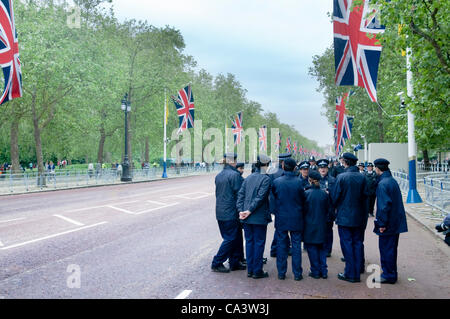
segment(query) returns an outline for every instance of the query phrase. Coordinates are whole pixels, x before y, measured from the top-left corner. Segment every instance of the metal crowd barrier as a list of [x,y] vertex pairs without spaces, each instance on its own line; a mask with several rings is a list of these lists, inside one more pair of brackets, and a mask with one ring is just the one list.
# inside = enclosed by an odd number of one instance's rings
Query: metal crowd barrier
[[[7,194],[31,192],[53,189],[59,189],[83,187],[97,185],[121,184],[121,173],[115,169],[102,169],[97,171],[83,170],[57,170],[49,172],[48,171],[41,175],[37,171],[14,174],[9,173],[0,175],[0,194]],[[211,165],[206,167],[191,166],[177,167],[171,167],[167,168],[167,173],[169,178],[184,176],[191,176],[211,173],[216,172],[223,167],[220,165]],[[149,168],[129,170],[133,181],[148,181],[162,179],[163,167],[158,168],[153,167]]]
[[[423,173],[417,174],[418,188],[422,182],[425,194],[425,198],[423,199],[427,204],[436,208],[440,210],[446,214],[450,213],[450,174],[440,172],[431,173]],[[400,187],[403,192],[407,193],[409,189],[409,177],[406,173],[400,172],[393,172],[393,176],[397,181]]]
[[432,172],[445,172],[445,173],[449,172],[450,168],[449,164],[448,163],[444,163],[438,164],[440,163],[432,164],[430,163],[428,167],[429,168],[426,168],[424,163],[418,163],[418,167],[420,170]]

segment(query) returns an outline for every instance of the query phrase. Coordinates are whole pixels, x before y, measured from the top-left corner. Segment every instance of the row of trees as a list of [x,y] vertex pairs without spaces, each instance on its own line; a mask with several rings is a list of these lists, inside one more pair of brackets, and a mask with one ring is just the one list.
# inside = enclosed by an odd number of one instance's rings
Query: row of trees
[[[81,22],[78,28],[67,22],[78,11],[72,11],[65,1],[39,0],[14,1],[16,27],[18,32],[24,96],[2,106],[0,126],[0,162],[11,162],[13,171],[19,171],[20,163],[37,162],[39,171],[44,172],[44,160],[82,160],[88,162],[121,162],[123,155],[123,113],[120,108],[122,98],[126,91],[131,102],[132,111],[128,117],[129,141],[128,151],[132,160],[149,162],[162,156],[163,144],[163,129],[164,93],[174,94],[188,83],[192,84],[195,100],[196,118],[203,120],[203,128],[231,126],[230,116],[239,111],[244,111],[244,127],[257,127],[279,128],[283,137],[289,136],[307,148],[320,150],[316,143],[303,137],[291,126],[281,123],[274,113],[264,113],[260,103],[247,99],[245,90],[233,74],[213,76],[205,70],[196,71],[196,60],[183,52],[185,45],[181,32],[171,27],[157,28],[145,21],[128,20],[120,23],[111,10],[101,9],[101,4],[111,0],[74,0],[81,11]],[[178,126],[178,118],[172,103],[169,107],[169,133]]]
[[[407,142],[407,125],[406,108],[400,108],[401,101],[397,93],[405,91],[405,106],[415,114],[415,137],[425,162],[428,162],[429,152],[449,151],[450,143],[450,63],[449,36],[450,0],[414,0],[410,1],[396,0],[377,0],[373,1],[380,6],[382,23],[386,26],[386,31],[379,38],[383,45],[378,75],[377,92],[379,104],[371,102],[365,90],[360,88],[350,88],[356,92],[348,101],[348,113],[355,117],[351,144],[363,143],[362,135],[365,135],[368,142]],[[331,125],[335,120],[335,98],[348,91],[350,87],[336,87],[334,83],[334,53],[331,46],[322,55],[314,57],[310,72],[319,82],[319,91],[323,92],[327,102],[322,106]],[[412,49],[412,64],[414,95],[413,99],[406,97],[406,62],[405,51],[407,47]],[[346,145],[347,150],[352,146]]]

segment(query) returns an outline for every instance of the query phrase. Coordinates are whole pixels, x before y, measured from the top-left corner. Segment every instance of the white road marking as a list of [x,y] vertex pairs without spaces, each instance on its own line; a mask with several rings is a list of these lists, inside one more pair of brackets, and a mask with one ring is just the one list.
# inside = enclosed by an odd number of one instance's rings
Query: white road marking
[[0,240],[0,247],[3,247],[4,245]]
[[176,299],[184,299],[188,297],[192,292],[192,290],[184,290],[184,291],[179,294],[179,295],[174,298]]
[[[201,199],[212,195],[214,193],[198,192],[192,192],[194,193],[189,193],[177,195],[172,195],[161,197],[164,198],[170,198],[175,197],[185,199]],[[199,195],[197,194],[202,194],[202,195],[194,197],[191,196],[194,195]]]
[[[79,209],[78,209],[67,211],[67,213],[77,212],[82,211],[94,209],[101,208],[109,207],[109,205],[102,205],[100,206],[95,206],[87,207]],[[128,202],[119,202],[111,204],[111,206],[114,205],[125,204],[129,204],[138,202],[140,201],[130,201]]]
[[159,205],[163,205],[161,206],[169,205],[167,203],[157,202],[159,201],[146,200],[146,202],[153,203]]
[[134,213],[135,215],[139,215],[150,212],[161,209],[169,207],[178,205],[180,203],[171,203],[173,204],[168,204],[164,206],[159,207],[150,209],[149,210],[145,210],[140,212]]
[[1,248],[0,249],[2,250],[6,250],[23,246],[44,240],[56,237],[75,232],[94,227],[102,225],[107,223],[109,222],[101,222],[99,223],[71,230],[64,232],[51,235],[36,239],[24,242]]
[[116,210],[129,214],[135,215],[136,213],[120,208],[110,205],[107,205],[103,207],[106,207]]
[[55,214],[56,215],[52,215],[54,216],[62,219],[70,223],[74,224],[78,226],[84,226],[84,224],[69,218],[61,215]]
[[6,223],[15,221],[27,219],[25,218],[18,218],[14,219],[1,221],[0,222],[1,223]]

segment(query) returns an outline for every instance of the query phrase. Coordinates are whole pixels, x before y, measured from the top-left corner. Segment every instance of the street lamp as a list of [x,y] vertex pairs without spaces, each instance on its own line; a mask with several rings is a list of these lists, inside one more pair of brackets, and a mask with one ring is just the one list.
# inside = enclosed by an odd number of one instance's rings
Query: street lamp
[[121,180],[123,182],[130,182],[132,179],[130,175],[128,153],[128,134],[127,115],[131,110],[131,104],[129,100],[128,99],[128,94],[127,92],[122,100],[122,102],[121,109],[124,111],[125,115],[125,152],[123,164],[122,166],[123,168]]

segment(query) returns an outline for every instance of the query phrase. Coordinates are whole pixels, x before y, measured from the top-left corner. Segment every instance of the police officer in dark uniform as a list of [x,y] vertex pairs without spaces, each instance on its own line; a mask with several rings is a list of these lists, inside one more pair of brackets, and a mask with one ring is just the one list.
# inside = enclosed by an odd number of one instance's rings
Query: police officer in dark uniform
[[375,282],[395,284],[398,278],[397,269],[397,251],[399,239],[399,233],[408,232],[406,218],[401,191],[395,179],[393,178],[388,166],[390,164],[388,160],[380,158],[374,161],[376,169],[376,173],[379,177],[379,180],[376,191],[377,207],[374,231],[379,237],[379,245],[382,273],[379,279],[374,279]]
[[363,174],[365,173],[365,164],[361,162],[358,164],[358,166],[359,172]]
[[[240,263],[241,255],[241,248],[243,244],[242,239],[242,230],[240,226],[239,216],[236,206],[237,196],[242,184],[243,179],[235,167],[236,163],[237,154],[231,153],[224,154],[224,169],[215,177],[216,193],[216,218],[218,222],[219,228],[223,241],[216,255],[214,256],[211,267],[212,271],[225,273],[231,270],[244,270],[245,266]],[[230,269],[226,268],[223,264],[229,258]]]
[[373,163],[369,162],[367,165],[367,170],[365,174],[367,181],[369,193],[368,196],[368,211],[369,215],[373,217],[374,215],[374,207],[376,198],[377,176],[373,168],[374,167]]
[[305,199],[303,185],[294,172],[296,165],[295,160],[289,158],[284,161],[283,166],[285,172],[282,176],[274,180],[272,188],[272,193],[275,200],[275,204],[277,208],[275,218],[275,226],[278,238],[277,253],[277,262],[278,278],[281,280],[285,279],[287,269],[288,247],[289,233],[292,241],[292,270],[294,274],[294,278],[296,281],[303,279],[301,263],[302,263],[301,248],[303,225],[304,203]]
[[266,174],[268,166],[270,162],[270,158],[265,155],[259,155],[257,162],[257,170],[245,179],[238,193],[237,202],[237,208],[239,212],[239,217],[243,223],[246,245],[246,249],[248,277],[252,277],[256,279],[268,277],[268,273],[263,271],[263,256],[266,238],[267,224],[272,222],[269,205],[269,195],[271,187],[271,178]]
[[[320,159],[317,163],[319,172],[321,177],[320,181],[320,188],[328,192],[330,199],[331,203],[331,195],[334,191],[335,184],[336,180],[335,178],[329,175],[329,170],[328,166],[330,161],[326,159]],[[335,208],[331,205],[329,205],[330,212],[328,213],[329,218],[327,221],[326,235],[325,248],[327,252],[327,257],[331,257],[332,248],[333,242],[333,227],[335,215]]]
[[307,161],[303,161],[298,165],[300,172],[299,178],[301,181],[302,185],[305,191],[308,187],[309,189],[309,180],[308,178],[310,165],[309,164]]
[[353,283],[360,281],[361,266],[363,265],[363,248],[364,232],[367,222],[367,182],[365,177],[361,174],[356,166],[357,160],[356,156],[350,153],[344,153],[343,156],[345,169],[344,173],[338,175],[332,197],[333,204],[336,208],[336,223],[338,226],[341,247],[345,260],[345,272],[338,274],[338,279],[348,281]]
[[[292,153],[283,153],[278,156],[279,160],[279,167],[274,169],[276,171],[269,171],[269,177],[271,178],[271,182],[273,185],[274,180],[284,175],[284,171],[283,166],[284,161],[292,157]],[[277,229],[275,228],[273,240],[271,245],[270,256],[274,258],[277,256],[277,244],[278,242]],[[275,199],[272,191],[269,196],[270,210],[271,214],[275,215],[277,207],[275,203]],[[289,250],[289,255],[291,255],[291,246],[290,237],[288,236],[287,238]]]
[[334,166],[332,174],[333,177],[337,178],[338,175],[344,172],[345,168],[344,170],[343,162],[343,158],[344,157],[340,156],[337,165]]
[[[238,240],[239,244],[238,248],[239,252],[239,261],[244,265],[246,265],[246,260],[244,256],[243,237],[243,230],[241,222],[240,224],[239,222],[240,230],[238,233]],[[245,163],[243,162],[239,162],[236,164],[236,168],[239,173],[240,173],[241,177],[241,181],[243,182],[244,180],[243,176],[245,167]]]
[[314,156],[311,156],[309,159],[310,168],[308,169],[317,171],[318,169],[317,164],[316,166],[316,161]]

